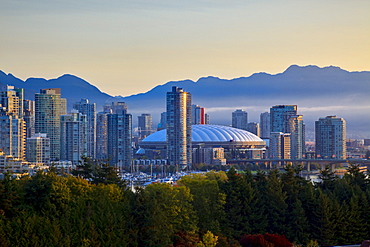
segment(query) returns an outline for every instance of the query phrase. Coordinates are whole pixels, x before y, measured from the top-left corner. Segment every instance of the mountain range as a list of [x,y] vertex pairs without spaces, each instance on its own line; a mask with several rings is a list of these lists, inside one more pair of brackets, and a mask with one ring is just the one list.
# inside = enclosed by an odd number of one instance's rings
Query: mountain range
[[25,81],[0,71],[0,85],[5,84],[12,85],[16,87],[25,88],[25,98],[34,100],[34,94],[42,88],[62,88],[62,97],[67,98],[69,110],[73,103],[78,101],[82,98],[86,98],[97,104],[99,110],[104,104],[114,101],[122,101],[128,104],[129,112],[133,114],[134,119],[143,112],[152,114],[154,124],[158,123],[160,114],[165,111],[166,93],[171,90],[172,86],[177,86],[192,94],[192,102],[206,108],[209,115],[211,123],[230,125],[231,121],[231,112],[237,109],[243,109],[248,112],[250,121],[259,122],[260,113],[269,111],[270,106],[284,104],[293,104],[298,105],[298,113],[302,115],[306,124],[307,132],[312,134],[315,120],[330,115],[346,118],[347,124],[348,136],[352,138],[370,138],[370,71],[351,72],[332,66],[322,68],[313,65],[305,66],[292,65],[283,72],[278,74],[256,73],[248,77],[242,77],[228,80],[210,76],[201,78],[196,81],[189,80],[173,81],[155,87],[147,92],[125,97],[118,96],[114,97],[102,92],[96,87],[84,80],[75,76],[67,74],[55,79],[30,78]]

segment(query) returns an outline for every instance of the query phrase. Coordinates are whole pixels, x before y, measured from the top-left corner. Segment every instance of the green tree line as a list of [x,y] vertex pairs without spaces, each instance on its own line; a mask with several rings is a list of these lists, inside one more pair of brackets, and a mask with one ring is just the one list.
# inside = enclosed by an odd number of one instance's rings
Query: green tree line
[[[262,246],[293,246],[289,243],[305,245],[335,245],[358,244],[370,236],[370,226],[367,222],[370,211],[370,187],[369,178],[355,165],[351,165],[343,178],[339,178],[327,168],[321,171],[322,182],[315,184],[299,176],[300,167],[286,166],[284,173],[277,170],[259,171],[253,175],[249,170],[239,174],[233,168],[226,172],[213,172],[184,176],[175,186],[163,183],[152,184],[144,188],[128,189],[126,184],[119,180],[115,170],[104,164],[97,164],[87,160],[74,172],[74,176],[59,174],[52,170],[48,172],[38,172],[35,176],[12,179],[8,173],[0,183],[0,246],[255,246],[250,241],[267,243]],[[287,239],[268,242],[269,238],[279,239],[283,234]]]

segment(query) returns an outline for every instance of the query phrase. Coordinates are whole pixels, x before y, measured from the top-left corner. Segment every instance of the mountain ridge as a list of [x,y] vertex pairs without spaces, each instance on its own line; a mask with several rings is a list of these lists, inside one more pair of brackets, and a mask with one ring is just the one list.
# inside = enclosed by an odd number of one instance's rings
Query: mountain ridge
[[249,120],[258,122],[259,114],[266,111],[273,105],[286,104],[298,104],[298,112],[303,115],[309,129],[313,127],[313,122],[319,118],[328,115],[336,115],[346,118],[350,129],[358,129],[370,133],[368,126],[370,122],[370,98],[368,94],[370,90],[370,71],[348,71],[336,66],[321,67],[314,65],[301,66],[293,64],[281,73],[271,74],[264,72],[258,72],[246,77],[241,77],[229,79],[224,79],[214,76],[201,77],[195,81],[188,79],[170,82],[155,86],[148,91],[123,97],[118,95],[114,97],[101,91],[95,86],[83,79],[70,74],[64,74],[55,79],[29,78],[24,81],[11,74],[0,71],[0,83],[25,88],[27,99],[34,99],[34,93],[39,92],[40,88],[57,87],[62,88],[62,97],[67,98],[69,109],[73,103],[78,101],[82,98],[87,98],[98,105],[100,109],[103,104],[115,101],[125,101],[129,107],[129,112],[135,116],[143,113],[149,113],[153,115],[154,122],[158,122],[160,113],[165,111],[166,92],[170,91],[172,86],[177,86],[192,94],[193,104],[197,104],[207,108],[212,123],[217,123],[229,125],[231,121],[231,112],[238,108],[242,108],[250,113]]

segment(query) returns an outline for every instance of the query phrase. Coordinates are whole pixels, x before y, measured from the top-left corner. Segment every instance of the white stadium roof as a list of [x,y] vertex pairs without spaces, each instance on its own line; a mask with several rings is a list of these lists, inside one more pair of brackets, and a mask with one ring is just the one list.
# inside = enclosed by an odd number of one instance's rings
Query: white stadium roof
[[[227,126],[215,125],[192,125],[192,142],[205,142],[203,143],[212,142],[212,143],[219,142],[265,142],[261,138],[247,131]],[[141,141],[144,143],[157,142],[166,142],[166,129],[153,133]]]

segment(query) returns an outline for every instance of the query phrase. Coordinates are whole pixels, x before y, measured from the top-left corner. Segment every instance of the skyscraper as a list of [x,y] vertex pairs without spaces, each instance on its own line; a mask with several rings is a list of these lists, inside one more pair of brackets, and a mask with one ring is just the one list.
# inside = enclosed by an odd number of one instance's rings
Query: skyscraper
[[270,114],[269,112],[265,112],[260,114],[260,134],[261,138],[266,139],[270,138]]
[[191,98],[191,94],[185,91],[181,88],[174,86],[171,92],[167,92],[167,108],[167,144],[168,160],[170,165],[177,165],[181,167],[190,166],[192,161],[192,117]]
[[201,107],[198,105],[193,104],[192,107],[192,124],[207,124],[207,117],[205,112],[205,108]]
[[127,113],[128,107],[126,103],[124,102],[111,102],[111,104],[108,104],[104,105],[104,112],[109,112],[115,114],[121,114],[123,112]]
[[232,113],[232,127],[241,129],[246,130],[247,130],[248,118],[248,113],[241,109],[238,109]]
[[162,112],[161,115],[159,124],[157,125],[157,129],[158,131],[164,129],[166,129],[167,125],[167,114],[166,112]]
[[26,134],[26,138],[28,138],[32,137],[35,133],[35,102],[30,100],[23,100],[23,109],[24,115],[23,113],[23,118],[25,122]]
[[126,114],[124,109],[121,113],[111,114],[107,114],[107,131],[108,135],[107,144],[108,157],[110,164],[119,168],[130,167],[133,153],[132,148],[132,118],[131,114]]
[[7,111],[5,107],[0,107],[0,150],[2,150],[5,155],[10,155],[18,159],[24,159],[25,155],[25,125],[23,119],[16,114]]
[[[21,93],[22,100],[21,98],[17,96],[20,94],[16,92],[13,86],[7,86],[9,85],[2,87],[0,93],[0,105],[5,108],[7,112],[20,117],[23,115],[22,109],[23,111],[23,93]],[[20,91],[23,92],[23,89]]]
[[25,124],[23,118],[23,89],[16,89],[12,86],[5,86],[1,87],[0,96],[0,148],[5,155],[9,155],[17,159],[23,160],[25,157]]
[[289,117],[293,115],[297,115],[297,105],[277,105],[270,108],[270,132],[276,132],[289,133],[289,120],[288,122]]
[[26,157],[27,161],[31,162],[42,163],[46,165],[50,164],[50,140],[51,139],[47,138],[47,134],[36,134],[31,137],[27,139],[27,144]]
[[78,110],[81,114],[86,115],[87,121],[87,156],[92,157],[90,158],[95,158],[96,154],[96,104],[94,103],[89,103],[88,99],[81,99],[81,101],[80,102],[76,102],[73,106],[74,109]]
[[140,116],[138,116],[138,120],[139,134],[140,138],[144,138],[149,135],[153,133],[152,128],[152,116],[149,114],[143,114]]
[[59,160],[60,156],[60,116],[65,114],[66,104],[65,106],[66,100],[61,98],[61,90],[58,88],[51,88],[47,89],[41,89],[40,92],[35,94],[35,133],[46,133],[48,138],[50,139],[50,156],[51,160]]
[[108,113],[104,112],[98,112],[96,118],[97,118],[96,131],[96,158],[100,160],[107,160],[108,158]]
[[315,121],[315,136],[316,154],[318,158],[329,159],[346,159],[346,122],[343,118],[339,118],[335,116],[328,116],[324,118],[321,118],[317,121]]
[[294,159],[302,159],[305,148],[305,128],[302,115],[293,115],[288,118],[288,124],[289,126],[288,133],[290,133],[291,149],[291,158]]
[[61,160],[67,160],[72,162],[72,164],[77,165],[81,159],[82,156],[87,156],[88,152],[88,129],[87,116],[77,112],[77,110],[73,110],[75,111],[67,115],[63,115],[60,117],[61,127],[61,141],[60,154]]
[[259,123],[255,122],[251,122],[247,124],[246,129],[248,131],[258,136],[260,136],[260,127]]
[[275,132],[271,132],[270,137],[269,155],[271,159],[291,159],[291,144],[290,135],[289,133]]

